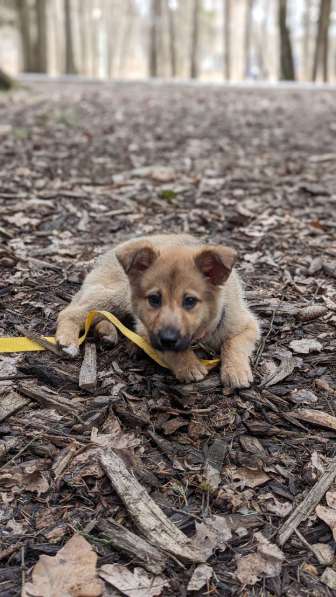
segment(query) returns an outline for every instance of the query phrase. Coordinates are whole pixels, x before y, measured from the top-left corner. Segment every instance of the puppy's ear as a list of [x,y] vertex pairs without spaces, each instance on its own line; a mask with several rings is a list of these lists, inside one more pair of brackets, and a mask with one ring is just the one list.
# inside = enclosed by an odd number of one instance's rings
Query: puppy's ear
[[151,266],[156,259],[158,255],[154,249],[150,242],[138,240],[123,247],[116,252],[117,258],[127,275],[134,277],[143,273]]
[[235,250],[228,247],[217,245],[219,246],[208,247],[201,250],[195,258],[195,262],[197,267],[209,282],[214,285],[221,285],[228,279],[238,255]]

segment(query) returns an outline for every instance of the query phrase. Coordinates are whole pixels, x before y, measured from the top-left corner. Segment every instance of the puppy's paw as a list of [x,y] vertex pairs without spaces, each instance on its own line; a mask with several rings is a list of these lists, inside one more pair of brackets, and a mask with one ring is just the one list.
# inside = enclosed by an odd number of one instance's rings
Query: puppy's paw
[[221,380],[224,385],[233,388],[244,388],[249,387],[253,380],[253,376],[250,365],[248,361],[243,360],[239,363],[231,363],[223,364],[221,370]]
[[95,327],[95,331],[102,343],[107,346],[112,347],[116,345],[118,341],[118,334],[116,329],[114,325],[110,322],[106,320],[104,320],[97,323]]
[[205,378],[208,372],[207,367],[203,365],[200,361],[196,360],[191,363],[185,365],[187,366],[180,369],[175,370],[174,373],[178,381],[187,383],[190,382],[200,381]]
[[60,349],[69,357],[74,358],[79,354],[79,348],[78,339],[75,340],[72,335],[62,334],[56,334],[56,342]]

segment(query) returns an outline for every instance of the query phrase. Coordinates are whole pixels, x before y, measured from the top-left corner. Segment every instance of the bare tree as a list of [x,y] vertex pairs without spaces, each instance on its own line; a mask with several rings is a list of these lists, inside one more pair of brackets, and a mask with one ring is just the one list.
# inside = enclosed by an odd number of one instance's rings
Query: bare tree
[[150,11],[150,33],[149,56],[149,72],[151,77],[157,77],[159,69],[159,35],[161,20],[161,0],[151,0]]
[[169,49],[170,63],[171,75],[174,79],[177,74],[177,65],[176,42],[176,29],[175,16],[175,12],[172,8],[168,0],[167,7],[168,15],[167,13],[168,18],[169,38]]
[[32,23],[31,12],[28,0],[16,0],[16,5],[20,35],[21,39],[23,71],[27,72],[32,72],[35,70],[34,47],[32,33]]
[[309,79],[311,75],[310,72],[311,45],[311,29],[312,21],[311,14],[312,4],[312,0],[306,0],[304,4],[303,21],[303,34],[302,57],[302,71],[304,79]]
[[64,8],[65,30],[65,72],[69,74],[76,74],[77,72],[74,55],[73,33],[72,30],[72,21],[71,0],[64,0]]
[[200,5],[200,0],[193,0],[192,11],[192,23],[191,46],[191,51],[190,74],[191,78],[199,78],[199,45]]
[[295,80],[295,73],[293,55],[290,32],[287,21],[287,0],[278,0],[278,21],[280,37],[280,78],[283,80]]
[[223,44],[224,42],[224,78],[229,81],[231,77],[231,14],[232,10],[231,0],[223,0],[223,11],[224,25],[223,29],[224,37]]
[[36,44],[35,48],[36,56],[36,71],[42,73],[46,73],[48,69],[48,55],[47,32],[47,14],[48,0],[36,0],[35,8],[36,12],[37,34]]
[[244,47],[245,63],[244,74],[246,78],[250,75],[251,63],[251,46],[252,36],[253,14],[254,0],[246,0],[246,15],[245,24]]
[[320,4],[318,24],[315,48],[312,77],[313,81],[316,81],[319,66],[322,66],[323,78],[324,82],[328,81],[328,74],[329,35],[329,31],[331,8],[331,0],[320,0]]

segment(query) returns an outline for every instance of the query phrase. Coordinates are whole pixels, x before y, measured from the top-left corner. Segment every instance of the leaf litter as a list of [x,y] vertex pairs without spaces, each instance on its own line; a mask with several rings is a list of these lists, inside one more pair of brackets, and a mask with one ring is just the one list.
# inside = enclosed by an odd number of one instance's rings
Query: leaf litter
[[[91,547],[83,550],[92,574],[93,590],[114,594],[119,590],[96,574],[107,566],[117,566],[119,577],[147,590],[158,576],[167,597],[196,586],[199,593],[239,594],[245,585],[270,594],[310,594],[332,590],[334,561],[334,496],[333,475],[322,481],[333,462],[336,433],[334,404],[335,392],[335,230],[329,216],[335,209],[334,135],[329,123],[336,111],[332,92],[253,90],[253,102],[249,91],[222,88],[132,84],[94,85],[53,83],[52,100],[48,83],[37,83],[0,100],[0,118],[7,123],[0,136],[0,233],[2,241],[0,256],[1,335],[15,335],[21,326],[36,334],[53,335],[58,311],[66,305],[96,258],[114,243],[141,234],[185,231],[215,242],[232,244],[241,256],[238,266],[245,282],[248,302],[260,319],[264,335],[253,363],[255,382],[251,390],[222,390],[216,369],[201,383],[181,385],[122,338],[114,349],[97,345],[96,380],[90,391],[78,386],[82,355],[72,362],[50,352],[0,356],[0,586],[6,597],[18,595],[23,574],[27,585],[47,581],[33,572],[40,558],[51,558],[53,571],[77,530]],[[185,544],[197,546],[188,555],[203,558],[203,562],[184,560],[149,543],[130,514],[130,505],[118,496],[100,461],[101,451],[117,453],[146,503],[159,507],[156,513]],[[279,551],[275,539],[288,520],[284,543]],[[314,506],[296,518],[308,495]],[[62,577],[58,574],[55,592],[60,596]],[[95,569],[92,552],[99,559]]]

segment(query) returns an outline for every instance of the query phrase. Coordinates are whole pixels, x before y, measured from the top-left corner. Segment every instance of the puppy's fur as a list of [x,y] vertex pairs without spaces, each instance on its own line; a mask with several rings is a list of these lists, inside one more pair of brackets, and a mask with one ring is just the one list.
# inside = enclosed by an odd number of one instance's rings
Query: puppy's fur
[[[151,342],[154,347],[162,351],[163,358],[178,380],[187,382],[203,379],[208,372],[192,351],[192,345],[200,341],[221,353],[221,377],[223,384],[233,387],[246,387],[253,381],[249,358],[259,337],[258,322],[245,303],[239,277],[233,268],[236,257],[235,251],[225,246],[213,245],[204,245],[191,236],[184,235],[158,235],[125,242],[105,254],[88,276],[68,307],[59,314],[56,338],[66,353],[75,356],[78,352],[78,337],[88,312],[92,309],[110,310],[120,318],[132,313],[135,319],[137,332]],[[117,341],[117,330],[109,321],[97,319],[96,332],[107,342],[114,345]]]

